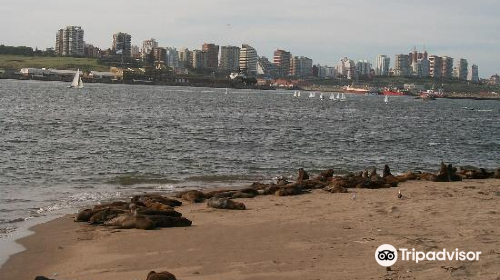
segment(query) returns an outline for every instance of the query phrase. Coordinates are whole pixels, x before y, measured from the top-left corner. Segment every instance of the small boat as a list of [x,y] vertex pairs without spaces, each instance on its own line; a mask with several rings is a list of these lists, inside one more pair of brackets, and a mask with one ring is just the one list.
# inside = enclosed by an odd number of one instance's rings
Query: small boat
[[310,98],[314,98],[316,95],[316,93],[314,92],[310,92],[309,95]]
[[323,93],[320,93],[320,98],[319,96],[320,100],[324,100],[324,98]]
[[301,92],[299,90],[297,93],[297,97],[300,97],[301,96]]
[[68,88],[76,88],[78,89],[83,88],[83,84],[82,80],[80,76],[80,72],[78,68],[77,72],[76,72],[72,82],[71,85],[68,86]]
[[336,100],[340,100],[340,93],[337,93]]
[[297,91],[294,91],[293,96],[293,97],[297,97]]
[[386,105],[387,104],[389,103],[389,95],[385,95],[384,101]]
[[345,95],[343,92],[342,95],[340,99],[338,100],[342,101],[346,101],[347,100]]
[[225,94],[228,94],[228,88],[225,89]]
[[331,93],[329,99],[334,101],[338,99],[335,98],[335,96],[333,92],[332,95]]

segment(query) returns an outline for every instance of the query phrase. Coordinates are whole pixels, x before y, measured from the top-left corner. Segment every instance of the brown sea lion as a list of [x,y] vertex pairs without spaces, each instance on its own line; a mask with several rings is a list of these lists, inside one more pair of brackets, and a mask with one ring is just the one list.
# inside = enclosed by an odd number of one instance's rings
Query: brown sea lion
[[50,279],[46,277],[42,276],[37,276],[36,275],[35,280],[53,280],[55,279]]
[[153,194],[150,194],[146,195],[140,195],[134,196],[131,200],[131,202],[136,203],[140,202],[146,204],[149,202],[155,202],[167,205],[171,207],[181,206],[183,204],[180,201],[166,197],[159,195]]
[[196,203],[203,202],[205,199],[205,195],[203,192],[196,190],[191,190],[182,194],[181,198],[188,201],[192,203]]
[[130,202],[119,201],[115,201],[117,202],[114,202],[102,204],[95,205],[93,208],[94,211],[105,208],[112,208],[125,210],[129,209]]
[[298,173],[297,181],[300,181],[298,182],[309,179],[309,175],[308,174],[303,168],[299,168]]
[[136,210],[137,214],[144,215],[157,215],[164,216],[177,217],[181,217],[182,215],[182,214],[174,210],[157,210],[146,208],[139,208]]
[[339,185],[330,185],[322,189],[328,192],[335,193],[348,193],[348,190],[345,188]]
[[334,171],[333,169],[329,169],[327,170],[326,170],[317,175],[314,179],[317,180],[321,181],[325,181],[333,177],[334,173]]
[[175,276],[167,271],[161,272],[150,271],[147,276],[147,279],[145,280],[177,280]]
[[288,196],[299,195],[305,193],[305,192],[300,186],[296,185],[289,185],[291,186],[287,186],[279,188],[275,193],[276,196]]
[[215,197],[210,199],[207,203],[208,206],[213,208],[220,209],[243,210],[247,209],[243,203],[234,201],[228,198],[215,198]]
[[390,170],[390,168],[387,164],[383,166],[385,167],[384,168],[382,177],[384,178],[389,176],[393,176]]
[[88,222],[91,216],[94,214],[92,209],[84,209],[80,211],[79,211],[75,217],[74,221],[77,222]]
[[496,168],[498,169],[495,169],[493,176],[493,178],[500,179],[500,168]]
[[[234,193],[233,193],[231,197],[232,199],[243,198],[252,198],[256,196],[256,194],[252,193],[247,193],[239,191]],[[257,193],[258,195],[258,191],[256,191]]]
[[127,213],[127,211],[119,209],[108,208],[104,208],[96,212],[90,217],[89,222],[91,224],[101,224],[107,221],[112,219],[121,214]]
[[104,225],[109,226],[113,226],[117,228],[124,229],[132,229],[134,228],[148,230],[155,228],[155,223],[150,219],[147,216],[131,214],[122,214],[104,223]]
[[190,226],[192,225],[192,221],[184,217],[174,217],[166,216],[154,215],[150,215],[146,217],[152,221],[156,227],[185,227]]

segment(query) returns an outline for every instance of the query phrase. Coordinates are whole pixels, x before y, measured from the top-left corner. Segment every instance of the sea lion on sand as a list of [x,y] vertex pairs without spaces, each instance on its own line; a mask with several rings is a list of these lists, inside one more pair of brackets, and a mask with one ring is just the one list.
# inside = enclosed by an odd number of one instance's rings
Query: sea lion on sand
[[101,224],[116,217],[117,216],[126,213],[126,211],[124,210],[109,208],[105,208],[96,212],[90,217],[89,222],[91,224]]
[[129,209],[130,202],[119,201],[115,201],[117,202],[113,202],[104,204],[99,204],[94,206],[93,209],[95,211],[106,208],[110,208],[126,210]]
[[145,208],[139,208],[136,210],[137,214],[144,215],[155,215],[164,216],[177,217],[181,217],[182,215],[182,214],[174,210],[157,210]]
[[381,177],[385,178],[389,176],[393,176],[390,170],[390,167],[386,164],[385,166],[384,164],[383,176]]
[[300,186],[294,185],[289,185],[291,186],[287,186],[279,188],[275,193],[276,196],[290,196],[297,195],[305,193],[305,192]]
[[322,189],[324,190],[333,193],[348,193],[348,190],[345,188],[339,185],[330,185]]
[[162,196],[160,195],[150,194],[148,195],[140,195],[134,196],[131,200],[131,202],[135,203],[140,202],[147,204],[147,202],[156,202],[167,205],[171,207],[181,206],[182,204],[183,203],[177,200]]
[[159,227],[185,227],[190,226],[192,225],[192,221],[184,217],[174,217],[155,215],[151,215],[146,217],[151,220],[154,224],[154,226]]
[[220,209],[243,210],[247,209],[243,203],[234,201],[228,198],[215,198],[215,197],[210,199],[207,203],[208,206],[213,208]]
[[182,194],[181,198],[188,201],[192,203],[196,203],[203,202],[205,199],[205,195],[203,192],[196,190],[191,190]]
[[147,279],[145,280],[177,280],[175,276],[172,274],[166,271],[157,273],[158,272],[152,271],[151,270],[148,274]]
[[297,181],[300,181],[298,182],[309,179],[309,175],[308,174],[303,168],[299,168],[298,173]]
[[46,277],[42,276],[37,276],[36,275],[35,280],[53,280],[55,279],[50,279]]
[[117,228],[124,229],[132,229],[134,228],[147,230],[154,229],[155,225],[153,221],[146,216],[131,214],[122,214],[104,223],[104,225],[109,226],[113,226]]
[[327,170],[326,170],[317,175],[314,179],[317,180],[321,181],[325,181],[333,177],[334,173],[334,171],[333,169],[329,169]]
[[84,209],[80,211],[79,211],[75,217],[74,221],[77,222],[88,222],[90,218],[94,213],[93,213],[92,209]]
[[[240,192],[235,192],[231,197],[232,199],[241,198],[252,198],[256,196],[256,194],[252,193],[247,193],[239,191]],[[258,191],[255,192],[258,194]]]

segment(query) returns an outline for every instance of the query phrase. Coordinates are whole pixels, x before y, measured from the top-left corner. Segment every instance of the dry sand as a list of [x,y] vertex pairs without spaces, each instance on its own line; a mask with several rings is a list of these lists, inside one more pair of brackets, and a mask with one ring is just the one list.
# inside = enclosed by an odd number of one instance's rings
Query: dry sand
[[[169,228],[151,231],[135,230],[115,230],[73,222],[69,216],[34,227],[36,233],[20,241],[28,250],[12,257],[0,271],[0,280],[32,280],[37,274],[64,280],[127,280],[144,279],[150,270],[173,272],[181,280],[233,280],[354,279],[500,279],[500,180],[471,180],[457,183],[438,183],[419,181],[407,182],[400,186],[405,199],[397,199],[397,189],[385,189],[377,190],[355,189],[356,199],[352,199],[353,194],[333,194],[318,190],[310,194],[291,197],[259,196],[253,199],[240,199],[247,205],[248,211],[237,211],[208,209],[206,204],[188,204],[177,209],[194,222],[193,226],[186,228]],[[425,251],[451,250],[482,251],[479,261],[426,261],[417,263],[398,260],[390,273],[376,263],[374,255],[377,247],[385,242],[399,248],[412,248]]]

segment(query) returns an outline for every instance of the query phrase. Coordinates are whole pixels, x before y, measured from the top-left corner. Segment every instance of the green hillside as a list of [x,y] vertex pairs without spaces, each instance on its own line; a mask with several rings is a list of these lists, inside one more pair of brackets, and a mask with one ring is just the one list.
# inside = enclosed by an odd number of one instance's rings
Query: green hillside
[[74,70],[79,69],[87,71],[93,70],[96,71],[109,71],[109,66],[99,64],[97,60],[98,59],[65,57],[52,57],[32,56],[10,55],[6,55],[0,54],[0,69],[10,69],[33,68],[48,68],[64,70]]

